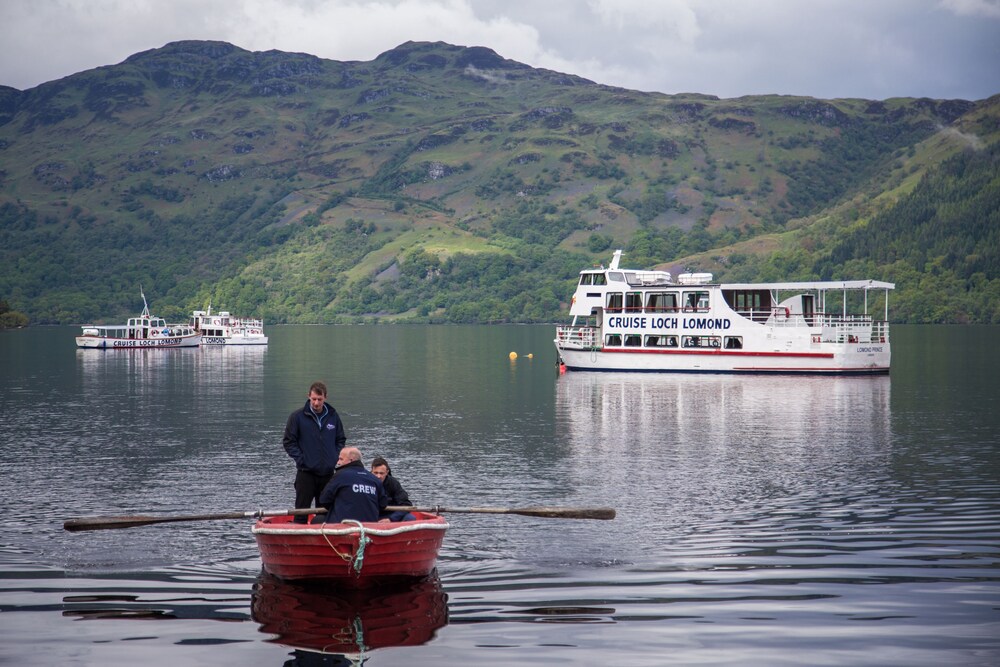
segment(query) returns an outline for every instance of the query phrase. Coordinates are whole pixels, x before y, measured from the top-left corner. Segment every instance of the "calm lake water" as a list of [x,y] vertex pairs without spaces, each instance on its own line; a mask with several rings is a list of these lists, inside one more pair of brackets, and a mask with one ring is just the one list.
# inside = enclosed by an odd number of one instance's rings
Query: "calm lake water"
[[[21,665],[470,665],[1000,665],[1000,327],[894,327],[892,376],[863,378],[557,373],[552,326],[468,327],[270,327],[268,349],[77,351],[70,327],[0,331],[0,664]],[[453,513],[435,579],[362,597],[276,581],[263,575],[249,520],[176,523],[113,531],[65,532],[61,523],[70,517],[158,512],[186,514],[290,507],[293,466],[280,445],[283,423],[316,378],[327,381],[349,436],[366,457],[385,455],[416,503],[457,507],[551,505],[617,508],[614,522]]]

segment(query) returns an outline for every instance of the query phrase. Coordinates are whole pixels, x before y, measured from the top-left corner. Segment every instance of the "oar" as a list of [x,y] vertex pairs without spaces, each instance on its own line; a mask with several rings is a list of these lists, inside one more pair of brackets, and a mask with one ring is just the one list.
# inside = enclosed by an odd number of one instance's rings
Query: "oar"
[[579,508],[545,507],[506,508],[498,507],[484,507],[462,508],[435,506],[426,508],[399,506],[390,506],[385,508],[388,511],[414,511],[438,514],[443,512],[460,513],[512,514],[535,517],[552,518],[585,519],[608,520],[615,519],[616,511],[611,508]]
[[302,509],[264,510],[207,514],[155,516],[147,515],[131,515],[96,517],[87,517],[70,519],[64,522],[64,530],[73,531],[127,528],[152,524],[161,523],[208,520],[217,520],[266,517],[275,516],[321,514],[326,512],[325,508],[300,508]]
[[[301,508],[299,509],[263,510],[207,514],[162,516],[140,515],[130,515],[99,517],[87,517],[71,519],[64,522],[64,530],[75,531],[128,528],[152,524],[190,521],[258,518],[273,516],[324,514],[326,508]],[[438,506],[423,508],[408,506],[390,506],[385,509],[391,511],[423,512],[437,514],[444,512],[459,513],[512,514],[535,517],[609,520],[615,517],[615,510],[610,508],[570,508],[548,507],[504,508],[481,507],[477,508],[449,508]]]

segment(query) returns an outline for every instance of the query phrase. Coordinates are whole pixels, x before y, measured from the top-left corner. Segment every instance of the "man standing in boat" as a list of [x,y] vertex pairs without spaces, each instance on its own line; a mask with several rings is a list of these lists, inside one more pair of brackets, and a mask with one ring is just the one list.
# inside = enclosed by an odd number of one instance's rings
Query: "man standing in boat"
[[[314,382],[310,387],[307,401],[303,409],[297,410],[288,417],[283,437],[283,448],[296,463],[295,492],[295,508],[310,508],[314,503],[319,507],[319,496],[335,471],[340,453],[346,442],[346,434],[340,417],[332,405],[326,402],[327,388],[323,382]],[[305,523],[307,519],[303,516],[295,518],[296,522]]]

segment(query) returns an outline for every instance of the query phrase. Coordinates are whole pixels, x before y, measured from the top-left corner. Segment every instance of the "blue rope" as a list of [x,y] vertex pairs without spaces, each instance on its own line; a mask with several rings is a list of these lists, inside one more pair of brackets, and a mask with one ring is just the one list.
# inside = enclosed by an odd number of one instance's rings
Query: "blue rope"
[[347,519],[342,523],[352,523],[358,526],[360,531],[358,549],[355,555],[352,565],[356,574],[360,575],[363,566],[364,552],[367,545],[370,541],[361,522],[354,520]]
[[[355,643],[363,657],[366,650],[364,638],[364,631],[363,622],[359,615],[356,614],[354,620]],[[363,664],[364,657],[361,664]]]

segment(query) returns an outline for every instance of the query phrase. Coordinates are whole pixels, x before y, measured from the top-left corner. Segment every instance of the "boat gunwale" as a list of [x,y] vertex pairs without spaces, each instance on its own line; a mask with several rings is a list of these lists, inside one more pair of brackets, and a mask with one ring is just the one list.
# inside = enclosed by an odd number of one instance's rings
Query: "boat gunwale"
[[[328,524],[311,524],[271,523],[264,520],[259,521],[252,528],[252,534],[257,535],[323,535],[346,536],[363,533],[367,535],[382,536],[391,536],[424,530],[446,530],[451,526],[442,518],[438,516],[438,520],[431,521],[425,520],[401,522],[394,524],[392,528],[377,528],[368,526],[381,525],[376,522],[365,522],[360,525]],[[344,526],[339,528],[329,528],[328,525],[335,526]]]

